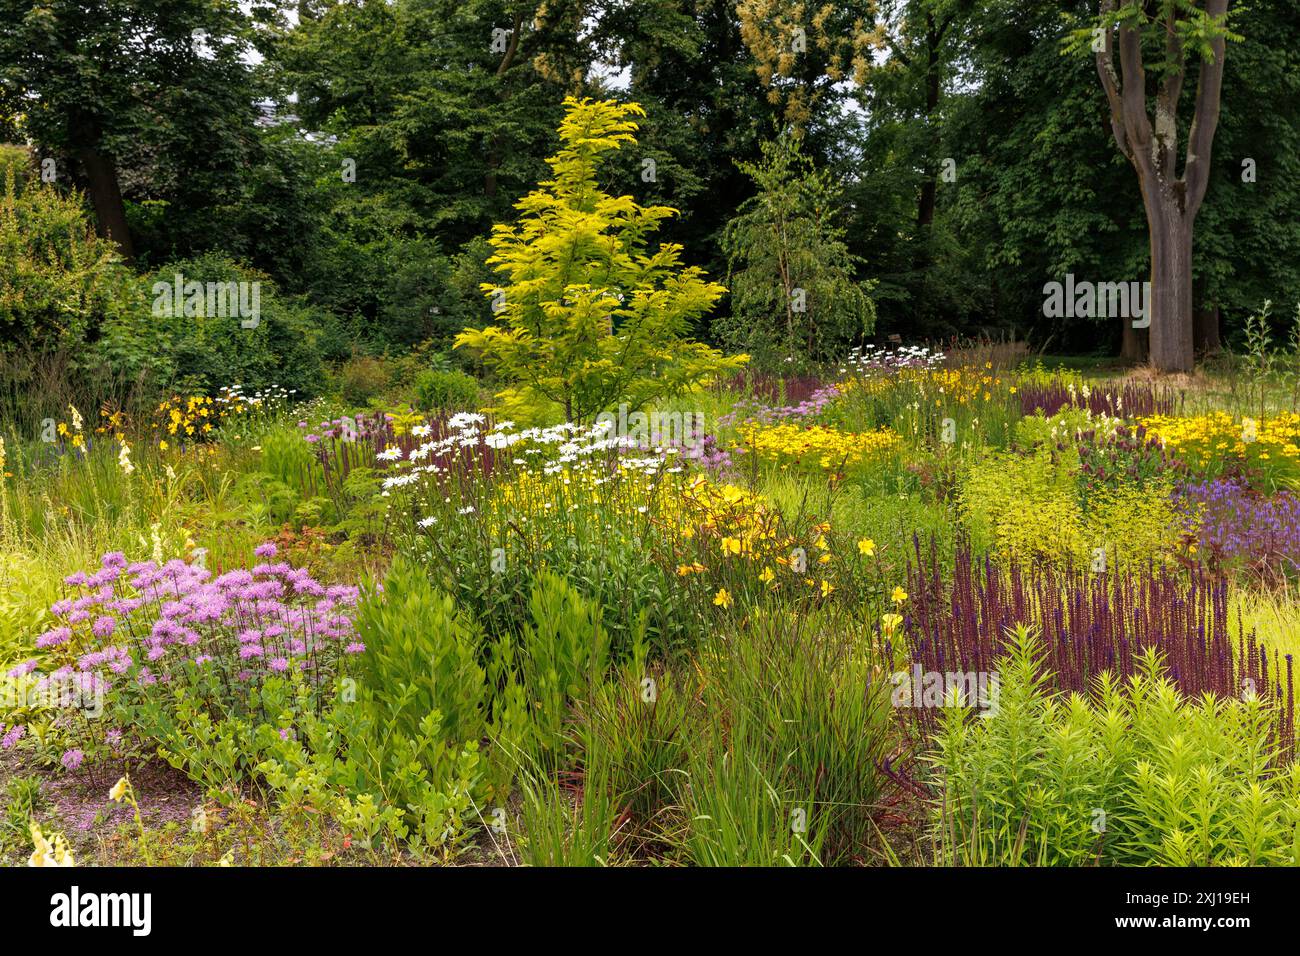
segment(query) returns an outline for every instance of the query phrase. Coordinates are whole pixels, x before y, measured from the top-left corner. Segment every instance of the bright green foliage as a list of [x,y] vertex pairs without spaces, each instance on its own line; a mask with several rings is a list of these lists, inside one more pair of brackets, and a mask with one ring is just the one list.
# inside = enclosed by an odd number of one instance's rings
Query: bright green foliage
[[[147,374],[179,391],[213,395],[223,386],[238,383],[250,391],[274,385],[297,390],[298,397],[316,394],[323,385],[323,370],[316,344],[321,334],[315,314],[294,299],[279,294],[274,283],[263,274],[212,253],[196,259],[172,262],[142,280],[135,308],[121,313],[107,323],[98,350],[105,363],[131,377]],[[188,299],[183,299],[179,311],[174,308],[173,289],[179,274],[186,289],[192,283],[247,283],[245,302],[252,305],[254,284],[257,290],[257,324],[227,308],[227,315],[193,314],[208,311],[208,306],[192,308]]]
[[45,354],[68,348],[78,352],[89,334],[96,331],[105,318],[123,308],[129,300],[128,272],[116,263],[116,251],[112,243],[97,238],[78,197],[32,181],[19,193],[13,167],[6,169],[3,195],[0,199],[0,355],[13,349]]
[[414,738],[425,715],[436,712],[448,739],[462,742],[479,739],[484,733],[488,701],[485,671],[477,662],[483,639],[477,624],[466,614],[458,610],[451,598],[432,588],[420,570],[399,561],[386,577],[383,595],[362,603],[355,623],[360,641],[366,645],[366,653],[358,656],[358,699],[386,713],[384,721],[392,734]]
[[946,715],[933,760],[946,791],[936,808],[938,840],[944,862],[972,865],[1294,865],[1300,857],[1300,764],[1277,769],[1269,740],[1272,715],[1259,698],[1186,700],[1167,677],[1153,649],[1146,652],[1138,674],[1125,686],[1103,673],[1091,697],[1053,695],[1042,669],[1039,639],[1022,626],[1012,635],[1007,655],[1000,662],[996,716],[973,718],[968,710],[955,706]]
[[641,206],[630,195],[613,196],[600,189],[596,178],[604,153],[635,143],[637,105],[569,98],[560,133],[564,148],[547,160],[555,175],[515,205],[523,215],[519,224],[494,226],[490,262],[503,277],[500,287],[485,282],[483,289],[495,301],[502,325],[462,332],[455,344],[472,348],[510,385],[497,396],[507,414],[557,403],[567,420],[581,422],[623,400],[634,408],[683,391],[717,374],[739,368],[744,358],[724,358],[714,349],[683,339],[692,321],[707,313],[725,290],[694,267],[681,267],[681,246],[669,243],[650,253],[647,239],[674,210],[661,206]]
[[544,571],[537,578],[529,604],[534,623],[524,626],[521,639],[525,684],[534,698],[535,728],[540,746],[545,750],[560,746],[569,705],[575,699],[584,698],[603,681],[609,664],[610,646],[609,634],[602,625],[599,605],[588,600],[565,580],[552,572]]
[[431,411],[472,409],[476,404],[479,396],[478,382],[471,376],[458,370],[444,370],[428,369],[417,375],[414,385],[418,405],[421,409]]
[[399,806],[410,807],[425,842],[436,843],[441,837],[440,826],[473,822],[467,811],[471,797],[482,797],[482,767],[477,745],[489,732],[490,691],[485,668],[479,663],[484,638],[476,622],[457,608],[451,598],[433,588],[420,570],[399,561],[386,576],[384,592],[364,601],[355,622],[359,639],[367,646],[356,673],[356,703],[364,719],[365,741],[352,740],[349,752],[371,776],[368,786]]
[[1168,483],[1155,483],[1147,487],[1126,483],[1081,494],[1078,487],[1078,454],[1069,446],[1063,453],[1048,447],[1026,455],[998,454],[973,465],[960,483],[960,515],[978,548],[988,548],[996,557],[1087,565],[1096,548],[1105,548],[1110,559],[1117,562],[1147,561],[1173,550],[1177,541],[1178,516],[1170,500]]
[[731,264],[732,314],[720,324],[723,337],[729,344],[752,352],[760,365],[786,368],[839,359],[850,345],[873,331],[876,311],[869,295],[873,283],[858,283],[853,277],[858,261],[847,249],[844,230],[835,223],[842,201],[841,192],[828,170],[818,170],[802,151],[800,140],[789,134],[763,145],[763,162],[739,164],[758,186],[758,195],[743,204],[724,232],[723,245]]

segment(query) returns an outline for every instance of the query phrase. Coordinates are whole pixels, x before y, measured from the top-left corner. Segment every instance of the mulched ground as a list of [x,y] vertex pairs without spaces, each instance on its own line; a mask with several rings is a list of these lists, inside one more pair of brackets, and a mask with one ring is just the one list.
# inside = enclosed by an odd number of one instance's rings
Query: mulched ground
[[[35,776],[41,780],[41,800],[35,816],[44,828],[63,831],[76,859],[93,859],[99,838],[113,834],[122,824],[134,826],[134,812],[129,804],[110,801],[108,792],[127,768],[104,765],[92,774],[84,768],[75,772],[39,767],[24,763],[12,752],[0,750],[0,793],[6,791],[11,780],[21,776]],[[131,777],[145,827],[151,829],[160,828],[171,822],[188,827],[194,808],[202,803],[202,791],[183,774],[160,761],[131,767]],[[10,864],[24,861],[31,845],[24,835],[10,833],[5,841],[0,860]]]

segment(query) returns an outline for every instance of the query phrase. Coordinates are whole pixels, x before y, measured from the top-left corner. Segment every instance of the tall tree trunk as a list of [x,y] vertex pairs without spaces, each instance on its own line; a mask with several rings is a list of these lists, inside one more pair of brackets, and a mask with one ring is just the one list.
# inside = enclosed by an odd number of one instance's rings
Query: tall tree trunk
[[1205,356],[1217,354],[1221,349],[1220,324],[1220,308],[1216,306],[1202,306],[1196,308],[1194,315],[1194,345],[1196,352],[1200,355]]
[[1150,359],[1157,369],[1168,372],[1191,372],[1194,368],[1194,343],[1192,313],[1192,225],[1190,219],[1170,203],[1156,200],[1157,208],[1148,212],[1151,258],[1151,289],[1148,305]]
[[1121,316],[1121,349],[1119,358],[1122,363],[1130,365],[1136,365],[1145,362],[1147,358],[1146,344],[1140,331],[1134,328],[1132,318],[1128,316]]
[[124,204],[114,160],[98,149],[92,147],[79,150],[78,154],[87,175],[88,191],[95,210],[101,234],[117,243],[123,259],[130,261],[134,259],[134,250],[127,223]]
[[[1143,63],[1143,38],[1138,28],[1146,23],[1143,0],[1099,0],[1100,13],[1106,18],[1123,7],[1137,14],[1103,30],[1095,61],[1109,105],[1112,131],[1117,145],[1137,171],[1149,227],[1151,256],[1151,296],[1148,304],[1150,353],[1153,366],[1159,371],[1184,372],[1194,368],[1193,287],[1191,260],[1193,225],[1208,186],[1213,141],[1219,117],[1226,41],[1223,33],[1229,0],[1201,0],[1205,16],[1217,26],[1206,52],[1201,53],[1194,110],[1188,134],[1182,176],[1177,175],[1179,101],[1188,70],[1180,27],[1188,12],[1174,5],[1165,6],[1164,48],[1155,85],[1154,122],[1148,108],[1147,78]],[[1118,43],[1119,70],[1114,55]]]

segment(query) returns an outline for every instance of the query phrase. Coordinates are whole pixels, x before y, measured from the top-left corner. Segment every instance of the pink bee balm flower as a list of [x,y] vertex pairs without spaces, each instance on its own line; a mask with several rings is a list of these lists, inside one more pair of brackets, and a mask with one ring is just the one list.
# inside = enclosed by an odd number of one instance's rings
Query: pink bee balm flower
[[8,672],[8,677],[15,678],[23,676],[31,673],[36,670],[39,665],[39,661],[34,658],[17,665]]
[[60,645],[68,641],[71,637],[71,631],[67,626],[50,630],[39,636],[35,642],[35,646],[39,649],[43,649]]

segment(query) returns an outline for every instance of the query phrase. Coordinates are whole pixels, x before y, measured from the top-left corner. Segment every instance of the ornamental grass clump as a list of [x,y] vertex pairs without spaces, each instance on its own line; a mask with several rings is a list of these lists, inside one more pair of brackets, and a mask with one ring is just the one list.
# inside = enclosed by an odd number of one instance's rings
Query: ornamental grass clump
[[1147,564],[1099,573],[1073,566],[1011,560],[1001,566],[975,557],[966,541],[958,543],[949,585],[942,574],[936,542],[926,549],[914,538],[915,563],[909,569],[909,602],[901,629],[912,661],[931,671],[991,672],[1004,650],[1009,630],[1024,624],[1041,629],[1045,668],[1052,673],[1053,687],[1085,694],[1104,670],[1125,681],[1137,674],[1142,653],[1149,648],[1159,652],[1173,684],[1185,695],[1211,694],[1222,700],[1255,693],[1277,706],[1274,733],[1280,750],[1289,756],[1295,732],[1291,656],[1270,655],[1250,630],[1233,641],[1228,612],[1229,585],[1198,567],[1179,572]]

